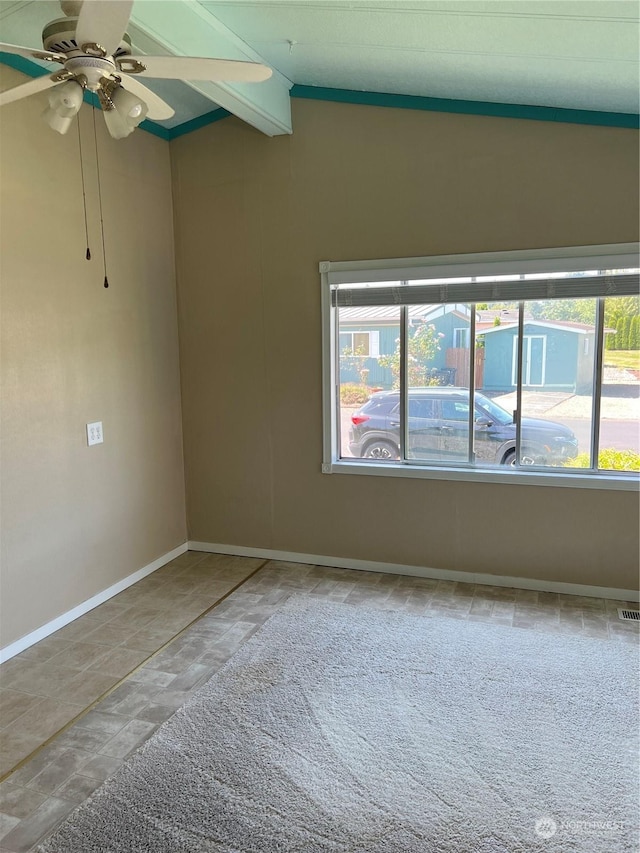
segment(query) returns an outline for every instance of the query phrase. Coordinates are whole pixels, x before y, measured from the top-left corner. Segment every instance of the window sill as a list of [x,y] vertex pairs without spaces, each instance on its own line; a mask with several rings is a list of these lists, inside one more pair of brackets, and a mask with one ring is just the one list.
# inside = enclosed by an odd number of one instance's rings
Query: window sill
[[479,467],[472,469],[457,467],[431,467],[395,462],[383,462],[344,459],[322,464],[322,474],[350,474],[376,476],[491,483],[517,485],[544,486],[609,490],[640,491],[640,478],[634,471],[627,474],[608,473],[604,474],[579,473],[575,472],[563,474],[537,470],[516,469],[498,470]]

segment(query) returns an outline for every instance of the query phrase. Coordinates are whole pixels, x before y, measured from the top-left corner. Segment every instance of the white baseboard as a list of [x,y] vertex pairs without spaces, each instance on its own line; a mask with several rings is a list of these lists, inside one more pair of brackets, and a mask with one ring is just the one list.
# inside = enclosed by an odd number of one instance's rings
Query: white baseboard
[[548,580],[475,573],[379,562],[330,556],[326,556],[231,545],[189,541],[189,550],[294,562],[330,567],[396,574],[450,581],[551,592],[582,596],[612,599],[633,602],[640,601],[639,591],[553,581]]
[[636,602],[640,600],[639,591],[586,585],[537,579],[473,573],[355,559],[231,545],[190,541],[181,545],[72,609],[0,650],[0,664],[8,660],[106,601],[189,550],[294,562],[330,567],[397,574],[441,580],[535,590]]
[[157,559],[113,585],[30,633],[0,650],[0,663],[3,663],[108,600],[143,578],[165,565],[188,550],[188,542],[181,545]]

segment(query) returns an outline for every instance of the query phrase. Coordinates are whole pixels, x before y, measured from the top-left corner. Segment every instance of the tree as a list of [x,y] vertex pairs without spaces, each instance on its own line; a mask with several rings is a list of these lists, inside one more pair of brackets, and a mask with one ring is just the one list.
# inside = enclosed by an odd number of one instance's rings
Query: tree
[[629,337],[631,322],[631,317],[628,315],[623,318],[622,328],[623,330],[622,332],[621,349],[628,350],[630,349],[629,341]]
[[[440,384],[432,375],[432,362],[436,352],[440,349],[439,340],[445,336],[441,333],[437,333],[434,325],[423,322],[409,329],[408,346],[408,383],[410,387],[426,386]],[[400,339],[397,339],[394,353],[382,356],[378,360],[380,366],[389,369],[392,373],[394,387],[399,387],[400,377]]]
[[629,316],[634,316],[640,314],[640,297],[636,296],[629,296],[627,297],[609,297],[605,299],[605,326],[612,328],[617,328],[617,322],[620,317]]
[[615,350],[615,339],[616,335],[612,333],[605,333],[604,338],[604,346],[605,350]]
[[577,322],[593,325],[595,321],[595,299],[558,299],[530,302],[530,311],[533,318],[539,320]]
[[634,345],[629,342],[631,321],[627,329],[626,341],[624,331],[626,318],[632,319],[640,314],[640,296],[614,297],[605,297],[605,305],[604,320],[605,328],[616,329],[616,335],[607,335],[607,349],[618,350],[632,349]]
[[632,319],[629,340],[629,349],[637,350],[640,349],[640,315],[635,315]]
[[[530,302],[529,307],[531,315],[534,319],[579,322],[595,326],[596,310],[596,300],[589,298],[581,299],[555,299]],[[618,321],[622,318],[632,318],[640,313],[640,296],[629,296],[625,297],[605,297],[605,312],[604,319],[606,327],[618,329]],[[620,344],[621,335],[616,335],[617,340],[612,340],[607,348],[614,349],[627,349]]]

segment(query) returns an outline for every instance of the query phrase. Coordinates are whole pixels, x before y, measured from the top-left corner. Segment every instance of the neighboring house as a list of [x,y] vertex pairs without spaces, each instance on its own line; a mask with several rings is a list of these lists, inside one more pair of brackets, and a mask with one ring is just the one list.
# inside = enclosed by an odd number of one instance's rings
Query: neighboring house
[[[595,330],[593,325],[574,322],[535,320],[526,316],[524,326],[523,387],[586,393],[591,389]],[[379,357],[394,352],[400,333],[400,308],[387,307],[348,307],[340,310],[340,332],[341,382],[361,382],[361,370],[367,370],[365,381],[369,386],[389,388],[393,381],[391,371],[379,365]],[[476,387],[491,391],[511,391],[516,385],[517,355],[517,311],[483,311],[476,317],[476,333],[485,346],[476,353]],[[446,384],[468,385],[468,354],[470,331],[470,311],[468,305],[409,306],[409,325],[424,323],[432,325],[439,338],[439,346],[432,363],[433,368],[441,373]],[[500,316],[501,325],[493,326],[493,314]]]
[[[341,308],[339,314],[339,352],[341,363],[341,382],[361,382],[360,371],[364,369],[368,370],[366,383],[371,386],[390,388],[393,383],[392,371],[379,365],[378,357],[395,352],[400,333],[400,309],[392,306],[374,307],[356,307]],[[468,305],[419,305],[408,308],[410,326],[426,323],[434,326],[434,334],[439,335],[439,346],[432,363],[433,368],[444,375],[449,365],[447,350],[454,347],[468,347],[470,322],[469,317],[470,313]]]
[[[523,387],[585,393],[591,391],[593,380],[593,359],[595,330],[593,326],[575,322],[534,320],[526,319],[524,325],[523,375]],[[516,385],[516,374],[518,361],[517,344],[518,323],[510,323],[492,327],[482,331],[485,347],[484,374],[484,390],[511,391]]]

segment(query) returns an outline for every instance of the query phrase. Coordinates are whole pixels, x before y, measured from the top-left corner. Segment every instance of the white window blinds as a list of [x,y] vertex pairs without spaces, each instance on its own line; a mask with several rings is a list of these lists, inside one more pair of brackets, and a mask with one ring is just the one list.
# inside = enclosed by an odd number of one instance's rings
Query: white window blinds
[[442,282],[437,284],[416,284],[409,280],[390,286],[358,287],[340,287],[332,290],[332,304],[337,307],[395,305],[497,302],[525,300],[538,300],[609,296],[636,296],[640,289],[640,277],[638,273],[622,271],[614,273],[606,271],[600,274],[587,274],[561,278],[557,277],[530,279],[525,277],[507,281]]
[[[368,262],[321,262],[320,267],[331,289],[331,304],[335,307],[493,302],[599,297],[604,296],[634,296],[640,292],[640,263],[637,244],[620,244],[619,247],[580,247],[554,256],[554,250],[424,258]],[[607,253],[598,253],[599,249],[614,250]]]

